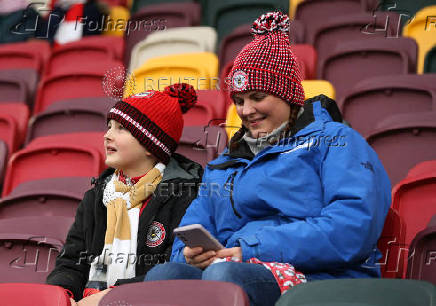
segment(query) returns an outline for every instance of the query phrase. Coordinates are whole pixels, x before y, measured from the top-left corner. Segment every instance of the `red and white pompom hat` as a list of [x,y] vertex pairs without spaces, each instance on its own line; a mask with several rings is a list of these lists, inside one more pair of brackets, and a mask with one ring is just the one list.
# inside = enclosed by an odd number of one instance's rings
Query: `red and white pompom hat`
[[236,93],[252,91],[262,91],[277,96],[290,104],[303,105],[305,96],[301,82],[302,78],[298,66],[297,61],[291,49],[289,37],[289,30],[290,22],[288,16],[280,12],[269,12],[259,17],[253,24],[251,30],[255,37],[253,41],[246,45],[237,56],[232,69],[227,78],[231,97]]
[[107,116],[107,120],[113,119],[121,124],[151,153],[163,163],[168,164],[171,155],[176,149],[181,137],[184,125],[183,114],[193,107],[197,101],[197,95],[194,89],[191,85],[184,83],[170,85],[166,87],[163,92],[157,91],[149,91],[134,95],[117,102],[109,111]]

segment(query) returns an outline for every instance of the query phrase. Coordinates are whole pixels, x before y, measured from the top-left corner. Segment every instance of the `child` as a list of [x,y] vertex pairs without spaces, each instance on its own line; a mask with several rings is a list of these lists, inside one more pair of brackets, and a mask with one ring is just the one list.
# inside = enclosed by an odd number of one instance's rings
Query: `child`
[[116,103],[107,115],[108,129],[104,137],[107,169],[97,179],[93,188],[86,192],[77,210],[74,224],[70,229],[63,249],[56,261],[56,266],[47,278],[47,283],[64,287],[71,297],[77,300],[114,285],[143,280],[146,273],[155,265],[169,260],[173,238],[173,230],[179,223],[187,208],[196,195],[202,172],[200,165],[174,152],[180,139],[184,125],[182,115],[196,103],[197,97],[192,86],[183,83],[169,86],[162,92],[150,91],[132,96]]

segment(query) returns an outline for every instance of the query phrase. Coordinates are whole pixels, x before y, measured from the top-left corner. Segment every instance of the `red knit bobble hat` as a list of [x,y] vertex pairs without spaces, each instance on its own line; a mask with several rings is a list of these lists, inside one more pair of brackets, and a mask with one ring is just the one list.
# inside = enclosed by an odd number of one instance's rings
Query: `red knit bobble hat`
[[197,102],[197,96],[193,87],[189,84],[181,83],[166,87],[163,92],[155,91],[149,91],[134,95],[117,102],[109,111],[107,117],[108,121],[113,119],[120,123],[151,153],[163,163],[168,164],[171,155],[176,149],[181,136],[184,124],[182,113],[186,113]]
[[291,104],[304,105],[304,91],[301,82],[301,76],[296,59],[291,49],[288,32],[290,24],[288,16],[280,12],[269,12],[259,17],[253,24],[251,30],[255,37],[253,41],[248,44],[243,48],[234,61],[233,67],[227,78],[230,89],[230,97],[237,93],[251,91],[260,91],[268,93],[278,97]]

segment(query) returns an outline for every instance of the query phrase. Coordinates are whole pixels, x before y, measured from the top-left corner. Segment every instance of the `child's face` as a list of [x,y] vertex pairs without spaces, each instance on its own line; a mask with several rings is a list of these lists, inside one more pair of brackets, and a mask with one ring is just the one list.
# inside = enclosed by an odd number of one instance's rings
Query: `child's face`
[[136,138],[131,135],[130,131],[126,129],[118,122],[112,119],[108,123],[108,129],[104,137],[104,142],[106,157],[105,162],[107,166],[121,170],[122,170],[126,173],[134,173],[148,163],[147,157],[150,153],[140,144]]

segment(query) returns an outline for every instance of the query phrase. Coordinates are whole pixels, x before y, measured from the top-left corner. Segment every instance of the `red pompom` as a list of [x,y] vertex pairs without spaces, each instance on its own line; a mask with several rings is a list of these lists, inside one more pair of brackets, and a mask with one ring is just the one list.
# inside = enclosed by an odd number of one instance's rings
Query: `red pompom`
[[189,84],[183,83],[178,83],[168,86],[164,89],[164,93],[165,93],[172,97],[178,98],[182,113],[185,113],[196,104],[197,100],[197,95],[195,90],[193,86]]
[[283,32],[287,35],[289,35],[290,22],[288,16],[279,11],[274,12],[269,12],[260,16],[257,20],[255,20],[252,26],[251,31],[254,35],[264,35],[270,33],[274,31],[279,31]]

